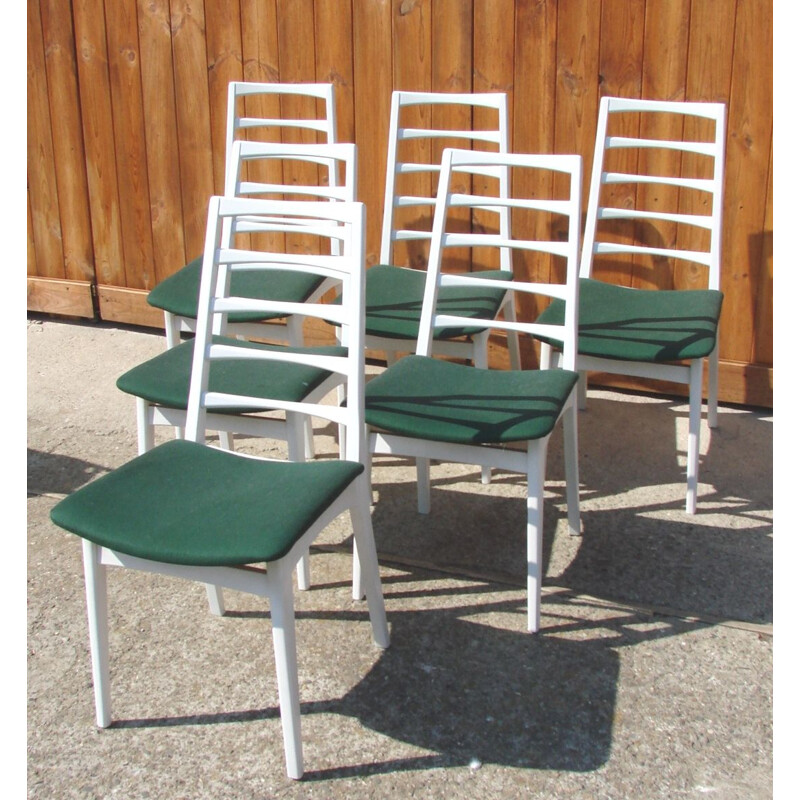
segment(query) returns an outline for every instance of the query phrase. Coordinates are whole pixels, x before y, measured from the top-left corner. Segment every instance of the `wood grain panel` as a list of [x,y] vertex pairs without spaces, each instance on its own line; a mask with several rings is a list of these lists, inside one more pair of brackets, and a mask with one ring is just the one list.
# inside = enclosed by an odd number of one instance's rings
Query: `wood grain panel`
[[128,1],[106,0],[106,19],[112,108],[117,175],[119,182],[119,202],[124,261],[125,283],[129,287],[150,289],[155,282],[144,117],[138,36],[138,23],[136,2]]
[[316,46],[316,61],[315,72],[317,81],[334,83],[337,121],[337,141],[348,143],[355,142],[354,79],[353,50],[353,17],[351,4],[338,2],[340,0],[319,0],[315,3],[314,30]]
[[[723,238],[723,291],[721,397],[728,401],[771,404],[772,312],[772,4],[765,0],[330,0],[125,0],[28,1],[28,274],[44,278],[87,277],[97,284],[102,318],[162,326],[145,304],[146,290],[201,251],[209,195],[220,190],[224,165],[224,121],[227,83],[233,79],[273,82],[331,81],[336,85],[339,140],[356,142],[359,155],[358,197],[367,204],[369,265],[378,261],[391,90],[399,87],[443,91],[506,91],[509,97],[512,146],[517,151],[579,153],[584,157],[586,194],[601,94],[726,102],[728,122]],[[696,286],[703,275],[695,267],[665,263],[645,272],[643,263],[611,264],[605,276],[644,286]],[[81,281],[42,285],[37,279],[28,297],[36,310],[89,309]],[[662,208],[703,211],[705,201],[689,192],[659,192],[655,197]],[[699,239],[664,226],[649,226],[649,238],[691,248]],[[248,114],[275,117],[292,112],[292,104],[254,99],[246,104]],[[461,127],[465,121],[453,107],[441,107],[430,116],[433,125]],[[527,276],[546,276],[552,265],[524,259],[516,267]],[[491,342],[491,362],[500,368],[508,363],[501,336]],[[709,135],[702,125],[687,124],[677,133],[696,140]],[[658,131],[636,119],[629,131]],[[667,162],[649,159],[641,164],[656,171]],[[517,187],[532,192],[551,189],[524,183]],[[687,171],[696,159],[684,156],[681,165]]]
[[70,6],[58,0],[43,0],[41,8],[48,90],[51,120],[55,123],[57,134],[53,138],[53,142],[64,260],[64,275],[67,279],[85,280],[94,278],[93,254],[88,202],[88,194],[75,54],[75,40]]
[[[645,13],[645,3],[641,0],[603,0],[598,68],[599,94],[603,96],[641,97],[642,83]],[[632,282],[632,257],[620,254],[610,258],[597,258],[593,267],[593,276],[621,285],[630,286]],[[631,184],[615,184],[604,188],[602,203],[617,207],[633,207],[636,201],[634,189]],[[601,222],[604,238],[615,241],[630,241],[635,235],[634,224],[628,221],[618,221],[613,223]],[[637,172],[637,151],[619,150],[609,154],[615,171]],[[639,131],[638,118],[634,115],[625,115],[618,127],[618,134],[637,137]],[[594,164],[591,155],[586,164],[586,181],[589,181]]]
[[241,28],[242,24],[239,0],[216,0],[206,5],[206,12],[209,106],[211,129],[211,149],[214,179],[214,194],[223,194],[225,185],[226,133],[228,88],[230,81],[243,81],[243,49]]
[[180,187],[180,168],[178,158],[178,142],[169,5],[168,0],[138,0],[138,12],[143,102],[147,111],[144,122],[153,249],[154,275],[156,283],[171,275],[195,255],[186,253]]
[[117,285],[125,285],[125,277],[119,197],[120,182],[117,170],[106,32],[106,22],[103,0],[73,0],[73,16],[76,39],[78,74],[93,246],[96,281]]
[[720,353],[722,358],[748,361],[751,357],[756,326],[754,315],[759,274],[763,266],[763,247],[753,246],[754,238],[763,233],[769,177],[772,128],[772,66],[772,19],[768,12],[769,2],[737,2],[735,47],[732,71],[725,200],[726,214],[725,223],[723,286],[725,300],[723,305]]
[[391,71],[392,31],[391,17],[392,5],[389,0],[375,0],[368,2],[356,1],[353,6],[353,22],[356,140],[359,156],[358,199],[366,204],[367,212],[366,258],[368,266],[378,263],[386,165],[386,145],[388,132],[391,92],[393,88]]
[[37,258],[34,274],[51,277],[64,277],[64,258],[59,210],[52,128],[47,89],[47,79],[39,2],[34,0],[28,3],[27,26],[28,52],[28,74],[27,134],[28,140],[28,189],[31,200],[31,219]]
[[203,0],[170,0],[170,11],[176,96],[177,123],[183,218],[187,254],[202,252],[209,198],[214,190],[206,48],[206,36],[204,6]]

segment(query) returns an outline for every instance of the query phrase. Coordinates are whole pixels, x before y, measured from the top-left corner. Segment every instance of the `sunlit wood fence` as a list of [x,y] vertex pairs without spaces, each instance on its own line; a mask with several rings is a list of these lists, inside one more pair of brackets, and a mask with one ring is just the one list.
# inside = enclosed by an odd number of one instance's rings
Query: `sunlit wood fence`
[[[368,207],[368,264],[377,262],[391,90],[507,91],[510,102],[512,148],[521,152],[581,153],[589,176],[599,97],[605,94],[725,102],[729,112],[723,250],[724,315],[721,336],[721,397],[729,402],[772,405],[772,2],[763,0],[28,0],[28,309],[33,311],[160,327],[163,319],[144,302],[148,290],[200,252],[208,197],[222,190],[226,91],[229,80],[335,83],[339,140],[356,142],[359,156],[359,197]],[[502,363],[502,347],[496,346],[492,357]]]

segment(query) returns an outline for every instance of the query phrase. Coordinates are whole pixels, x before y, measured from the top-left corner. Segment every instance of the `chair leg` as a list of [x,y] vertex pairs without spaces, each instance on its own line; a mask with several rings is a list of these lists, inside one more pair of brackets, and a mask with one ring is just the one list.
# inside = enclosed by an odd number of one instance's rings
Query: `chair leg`
[[578,391],[578,408],[581,410],[586,410],[588,403],[588,374],[585,370],[579,372]]
[[210,613],[216,616],[223,616],[225,612],[224,596],[221,587],[211,584],[205,584]]
[[138,454],[140,455],[152,449],[154,442],[154,428],[152,420],[152,407],[147,401],[140,397],[136,397],[136,404],[137,428],[137,438]]
[[563,416],[564,450],[566,481],[566,490],[568,514],[568,526],[571,534],[577,536],[581,534],[579,487],[579,460],[578,437],[577,405],[574,396],[570,400]]
[[[301,462],[306,460],[307,447],[306,438],[306,417],[289,411],[286,416],[288,461]],[[297,575],[298,589],[302,591],[308,590],[311,584],[309,555],[307,551],[301,558],[297,565]]]
[[719,363],[719,351],[717,346],[709,356],[708,367],[708,388],[707,411],[707,423],[710,428],[714,428],[718,427],[718,419],[717,415],[718,407],[718,385]]
[[164,312],[165,326],[165,333],[167,348],[170,349],[180,344],[180,318],[166,311]]
[[689,399],[690,403],[688,440],[687,445],[687,478],[686,511],[690,514],[694,514],[696,510],[697,491],[698,485],[700,433],[702,397],[703,359],[696,359],[691,362],[690,371]]
[[97,725],[103,729],[111,724],[108,630],[106,569],[99,561],[100,548],[92,542],[83,539],[83,555],[91,657]]
[[303,774],[303,758],[300,722],[299,683],[298,677],[294,607],[292,591],[291,569],[281,562],[268,565],[268,585],[273,641],[279,697],[280,714],[283,733],[287,773],[291,779],[300,779]]
[[[488,369],[489,365],[488,350],[488,331],[475,337],[473,344],[473,362],[475,367],[479,369]],[[491,467],[485,465],[481,467],[481,483],[487,485],[491,483],[491,479],[492,471]]]
[[350,513],[354,536],[354,600],[366,596],[374,640],[378,646],[386,649],[389,645],[389,635],[384,602],[380,580],[379,568],[370,512],[370,502],[371,490],[367,473],[359,478],[356,488],[357,498],[354,506],[350,508]]
[[430,511],[430,460],[425,458],[416,458],[416,465],[418,502],[418,512],[422,514],[428,514]]
[[[521,356],[519,344],[519,334],[515,331],[509,331],[507,335],[507,343],[511,369],[518,370],[522,369],[521,360]],[[516,313],[513,294],[504,307],[503,312],[504,318],[509,321],[516,321]]]
[[234,451],[233,437],[233,433],[226,431],[218,431],[221,448],[230,451]]
[[546,440],[530,441],[528,446],[527,503],[527,628],[532,633],[539,631],[540,619],[542,576],[543,572],[542,563],[544,473],[545,469],[547,445]]

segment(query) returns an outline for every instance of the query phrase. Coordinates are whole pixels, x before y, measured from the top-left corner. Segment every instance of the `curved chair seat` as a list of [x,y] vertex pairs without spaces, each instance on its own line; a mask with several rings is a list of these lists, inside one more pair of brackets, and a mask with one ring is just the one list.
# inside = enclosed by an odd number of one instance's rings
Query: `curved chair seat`
[[[618,360],[656,363],[708,357],[716,345],[717,333],[723,297],[722,292],[711,290],[644,290],[614,285],[594,279],[580,279],[578,341],[578,355]],[[563,318],[563,301],[554,301],[538,318],[541,323],[553,323]]]
[[[417,270],[386,265],[377,265],[367,270],[366,283],[366,335],[415,341],[419,331],[426,272]],[[506,298],[506,288],[499,288],[495,291],[480,289],[448,286],[441,289],[437,306],[441,312],[469,318],[491,319],[496,317]],[[437,328],[434,333],[434,339],[447,339],[474,335],[486,329],[485,325],[473,327],[459,327]],[[501,282],[510,281],[514,276],[507,270],[475,271],[476,276],[493,279]]]
[[[231,279],[231,294],[252,299],[297,302],[306,302],[322,284],[324,280],[317,276],[281,270],[270,272],[269,281],[265,281],[262,274],[242,272],[234,274]],[[196,317],[203,257],[198,257],[154,287],[147,296],[147,304],[176,316],[191,318]],[[228,315],[229,324],[264,321],[280,318],[285,315],[257,312],[233,312]]]
[[525,371],[505,371],[485,370],[428,357],[411,355],[401,360],[367,384],[365,395],[365,419],[370,426],[395,434],[428,440],[464,444],[502,444],[540,439],[551,434],[578,379],[578,373],[569,370]]
[[[253,360],[249,359],[227,359],[210,362],[209,387],[211,391],[219,391],[252,397],[265,397],[286,401],[300,402],[332,376],[331,371],[296,363]],[[122,391],[151,403],[177,409],[187,409],[194,345],[194,340],[188,340],[133,368],[118,378],[117,387]],[[254,343],[216,335],[214,342],[248,349],[337,356],[346,355],[346,349],[342,347],[294,348]],[[245,408],[215,409],[219,413],[242,414]]]
[[129,555],[160,562],[198,566],[232,566],[274,561],[283,557],[363,469],[361,464],[344,461],[306,462],[299,463],[263,461],[185,440],[171,440],[147,452],[61,501],[52,511],[52,520],[61,527],[99,545]]

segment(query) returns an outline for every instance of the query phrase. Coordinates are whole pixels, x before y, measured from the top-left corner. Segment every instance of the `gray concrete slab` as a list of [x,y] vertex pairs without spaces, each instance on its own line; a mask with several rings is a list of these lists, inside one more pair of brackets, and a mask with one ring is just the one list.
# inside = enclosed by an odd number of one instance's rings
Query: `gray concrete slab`
[[[306,776],[299,784],[285,778],[267,606],[257,599],[230,592],[226,617],[209,615],[202,586],[127,571],[110,575],[113,727],[95,729],[79,542],[48,520],[57,499],[136,455],[133,400],[114,388],[117,375],[164,348],[160,334],[102,325],[28,319],[28,793],[30,798],[263,798],[274,797],[457,798],[767,798],[772,796],[772,418],[764,411],[722,407],[719,430],[703,433],[699,510],[695,517],[683,513],[682,444],[688,409],[683,401],[593,390],[580,422],[583,537],[571,537],[566,530],[560,441],[554,436],[548,463],[545,595],[541,633],[524,634],[524,483],[519,476],[499,472],[486,487],[475,468],[434,464],[431,515],[417,515],[412,466],[403,460],[375,459],[373,521],[393,640],[385,653],[372,645],[365,606],[350,599],[349,535],[343,519],[324,533],[312,555],[313,589],[297,595],[299,652]],[[333,448],[332,431],[320,429],[319,448]],[[240,440],[236,447],[257,451],[270,443]]]

